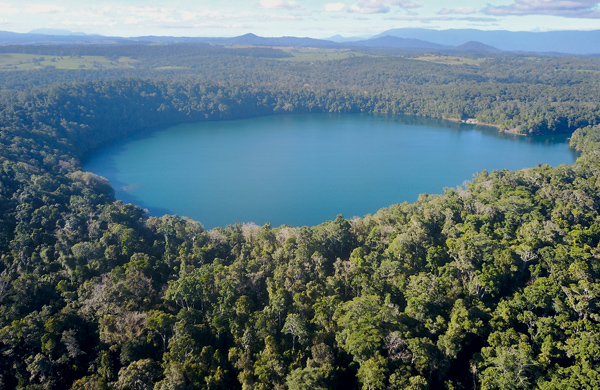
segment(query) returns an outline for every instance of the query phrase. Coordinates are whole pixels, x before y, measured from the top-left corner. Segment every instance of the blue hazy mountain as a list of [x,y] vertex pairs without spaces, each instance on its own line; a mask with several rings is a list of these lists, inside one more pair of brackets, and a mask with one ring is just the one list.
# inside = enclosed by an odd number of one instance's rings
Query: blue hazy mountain
[[389,48],[412,50],[478,52],[490,53],[502,51],[581,54],[600,54],[600,30],[586,31],[516,32],[503,30],[489,31],[470,29],[439,30],[410,28],[389,30],[368,39],[357,37],[353,40],[337,36],[330,39],[317,39],[305,37],[261,37],[251,33],[235,37],[208,38],[202,37],[147,36],[127,38],[76,33],[66,30],[38,29],[26,34],[0,31],[0,44],[6,45],[13,44],[128,44],[137,43],[142,44],[157,43],[202,43],[214,45],[241,45],[307,47],[326,47],[330,48],[341,47]]
[[29,32],[29,34],[54,35],[57,36],[59,35],[74,36],[84,36],[88,35],[88,34],[81,32],[75,32],[65,29],[40,28],[39,29],[35,29]]
[[372,37],[371,35],[367,36],[359,36],[345,37],[341,35],[338,34],[328,38],[326,38],[326,40],[340,43],[360,41],[369,39]]
[[380,36],[376,38],[351,42],[345,42],[346,44],[350,44],[354,46],[373,47],[390,47],[408,49],[437,50],[446,49],[448,46],[417,39],[408,39],[390,35]]
[[472,29],[458,29],[440,30],[413,28],[391,29],[373,37],[395,36],[406,39],[418,39],[442,45],[455,46],[461,45],[471,41],[475,41],[505,51],[549,52],[579,54],[600,54],[600,30],[584,31],[559,31],[537,32],[513,31],[498,30],[488,31]]

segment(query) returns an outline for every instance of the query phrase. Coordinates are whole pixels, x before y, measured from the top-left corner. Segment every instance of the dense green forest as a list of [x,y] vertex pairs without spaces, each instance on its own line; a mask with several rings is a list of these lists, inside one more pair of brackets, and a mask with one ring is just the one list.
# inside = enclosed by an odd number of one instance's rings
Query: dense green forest
[[[134,69],[41,69],[0,71],[0,285],[0,388],[11,389],[468,389],[595,389],[600,387],[600,215],[600,64],[597,58],[509,55],[463,57],[458,65],[424,54],[353,55],[333,60],[292,61],[281,49],[183,49],[120,48],[116,56],[138,57]],[[419,115],[458,120],[470,118],[522,133],[574,132],[570,141],[583,155],[571,166],[539,166],[519,171],[478,172],[466,186],[441,190],[439,195],[422,195],[417,202],[392,205],[364,218],[338,218],[313,227],[233,225],[205,231],[200,222],[174,216],[149,217],[140,207],[116,201],[108,180],[80,169],[82,162],[91,151],[120,137],[182,122],[227,119],[294,112],[381,112]],[[42,55],[77,55],[72,48],[29,48],[7,51]],[[84,55],[111,56],[97,47]]]

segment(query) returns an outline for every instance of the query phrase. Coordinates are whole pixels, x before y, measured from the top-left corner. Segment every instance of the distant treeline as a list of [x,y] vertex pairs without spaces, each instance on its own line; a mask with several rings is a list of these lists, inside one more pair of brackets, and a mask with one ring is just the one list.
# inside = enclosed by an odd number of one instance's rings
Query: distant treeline
[[193,44],[147,45],[122,45],[56,45],[8,45],[0,46],[0,53],[14,53],[59,56],[101,56],[116,60],[120,57],[127,57],[144,59],[166,57],[173,61],[178,61],[187,57],[210,56],[270,58],[287,58],[292,56],[279,49],[264,47],[257,47],[225,48],[202,43]]
[[[184,96],[177,109],[191,113],[204,108],[194,106],[196,90],[188,85],[208,84],[220,88],[224,98],[231,98],[228,112],[219,115],[234,117],[248,115],[250,101],[263,102],[278,101],[274,105],[262,108],[276,112],[285,105],[288,112],[379,112],[418,115],[457,120],[474,118],[483,123],[524,134],[538,134],[573,131],[578,128],[600,123],[600,66],[597,59],[585,57],[545,56],[530,57],[510,55],[475,60],[466,58],[463,65],[449,65],[394,56],[377,57],[361,56],[329,61],[291,61],[248,57],[240,52],[272,53],[263,56],[289,55],[277,49],[261,48],[221,48],[196,45],[166,45],[140,46],[89,47],[84,50],[110,56],[133,56],[139,59],[135,69],[7,71],[0,73],[0,81],[6,90],[22,90],[34,85],[42,86],[87,80],[107,81],[128,78],[140,78],[140,90],[127,89],[123,92],[129,96],[142,93],[144,88],[156,89],[157,95],[150,99],[144,98],[147,104],[172,105],[168,90],[182,89]],[[85,52],[81,49],[65,47],[21,47],[23,51]],[[77,96],[78,84],[60,86],[68,96],[71,87]],[[127,107],[127,101],[121,102],[116,95],[114,104]],[[236,96],[239,91],[250,94],[246,96]],[[260,107],[256,114],[265,114]]]

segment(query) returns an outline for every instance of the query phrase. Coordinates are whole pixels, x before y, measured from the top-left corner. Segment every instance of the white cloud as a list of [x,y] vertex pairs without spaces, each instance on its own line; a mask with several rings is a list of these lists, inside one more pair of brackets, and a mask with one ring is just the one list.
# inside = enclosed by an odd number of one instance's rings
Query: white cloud
[[457,14],[462,15],[472,14],[476,12],[477,11],[473,8],[463,7],[465,8],[458,8],[450,9],[444,8],[439,11],[438,10],[438,14],[443,15]]
[[187,28],[203,19],[217,20],[228,19],[235,19],[243,16],[239,14],[231,13],[226,16],[214,11],[204,10],[201,12],[196,12],[185,10],[179,10],[171,8],[160,8],[147,6],[145,7],[130,7],[107,10],[106,16],[113,20],[120,20],[129,25],[136,24],[148,26],[158,26],[163,27],[166,23],[168,28],[176,28],[177,24],[181,24],[182,29]]
[[387,13],[390,11],[390,7],[386,5],[382,4],[375,4],[375,2],[363,2],[349,7],[348,12],[355,13],[366,14]]
[[164,17],[164,15],[171,12],[165,9],[151,7],[145,6],[147,7],[129,7],[128,9],[129,13],[138,17],[154,18],[157,17]]
[[386,13],[390,12],[392,6],[396,6],[405,9],[409,9],[421,7],[421,5],[413,2],[409,0],[363,0],[356,4],[349,7],[347,12],[356,13],[367,14]]
[[65,12],[65,8],[56,5],[46,4],[31,4],[31,5],[27,7],[24,11],[26,13],[31,13],[35,14],[44,13],[60,13]]
[[[493,23],[502,20],[502,28],[517,29],[524,25],[517,18],[503,17],[509,15],[551,15],[544,18],[532,18],[531,28],[554,29],[595,29],[600,16],[600,0],[486,0],[482,2],[459,2],[424,0],[326,0],[322,2],[295,0],[253,0],[245,2],[238,0],[211,2],[207,0],[192,1],[180,0],[171,3],[162,1],[129,1],[103,0],[92,2],[69,0],[54,1],[50,0],[0,0],[0,23],[10,23],[12,30],[25,31],[41,27],[64,28],[68,26],[77,26],[77,31],[123,36],[173,34],[174,29],[179,29],[181,35],[206,35],[209,28],[215,30],[216,35],[229,35],[248,32],[272,36],[297,34],[299,30],[316,31],[329,31],[333,34],[346,31],[380,30],[398,25],[391,20],[400,20],[449,26],[459,28],[467,22]],[[555,22],[558,16],[573,18],[569,20],[563,18],[559,23]],[[384,20],[376,15],[385,16]]]
[[146,24],[144,25],[160,23],[173,23],[178,19],[173,17],[173,11],[167,9],[151,7],[128,7],[126,11],[119,15],[123,18],[125,24],[129,25]]
[[339,12],[344,11],[348,8],[347,7],[344,3],[327,3],[329,4],[325,4],[324,8],[326,12]]
[[188,21],[189,20],[193,20],[197,18],[197,14],[187,11],[182,11],[180,13],[182,20]]
[[489,6],[482,11],[491,15],[501,16],[516,15],[547,15],[574,18],[600,18],[600,11],[599,6],[600,2],[597,0],[514,0],[514,3],[506,6]]
[[399,16],[387,18],[388,20],[417,22],[428,23],[436,21],[448,22],[449,21],[457,21],[480,22],[495,22],[499,20],[495,18],[483,17],[455,17],[443,15],[444,16],[430,17],[408,16]]
[[124,21],[125,24],[132,25],[139,24],[140,22],[140,20],[134,17],[127,17]]
[[393,6],[404,9],[411,9],[420,7],[423,5],[407,0],[364,0],[349,6],[341,2],[325,4],[324,9],[327,12],[343,12],[343,11],[351,13],[368,14],[386,13],[390,12]]
[[11,15],[15,15],[19,13],[20,11],[19,9],[14,7],[10,4],[6,3],[0,3],[0,15],[4,16]]
[[[248,30],[257,28],[253,25],[247,26],[245,21],[252,20],[256,12],[243,10],[198,8],[178,9],[167,7],[145,6],[122,6],[109,7],[91,7],[84,12],[79,12],[79,20],[94,20],[93,26],[104,26],[113,28],[118,27],[121,35],[129,36],[171,34],[173,30],[186,31],[185,34],[195,34],[194,30],[218,29],[230,32],[236,29]],[[272,20],[262,12],[261,22]],[[285,20],[294,20],[292,17]],[[78,20],[74,18],[70,20]]]
[[281,21],[301,21],[305,19],[301,16],[297,15],[265,15],[263,19],[263,20],[270,21],[276,21],[274,22]]
[[294,1],[272,0],[260,0],[257,7],[263,9],[268,9],[291,10],[296,10],[301,8],[300,4]]

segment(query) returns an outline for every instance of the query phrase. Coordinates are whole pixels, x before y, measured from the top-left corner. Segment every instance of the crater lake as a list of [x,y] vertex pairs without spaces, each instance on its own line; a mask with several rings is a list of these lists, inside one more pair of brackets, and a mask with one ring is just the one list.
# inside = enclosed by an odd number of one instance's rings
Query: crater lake
[[117,199],[146,208],[151,215],[176,214],[193,218],[209,228],[240,222],[253,222],[259,225],[269,222],[275,227],[284,224],[292,226],[315,225],[342,214],[346,217],[363,216],[395,203],[415,201],[420,193],[441,194],[444,188],[461,185],[478,171],[506,169],[515,170],[542,164],[557,165],[574,163],[578,154],[568,146],[568,135],[524,137],[500,132],[494,128],[419,117],[365,114],[306,114],[272,116],[238,120],[183,124],[120,141],[95,152],[84,165],[84,169],[108,178],[116,192]]

